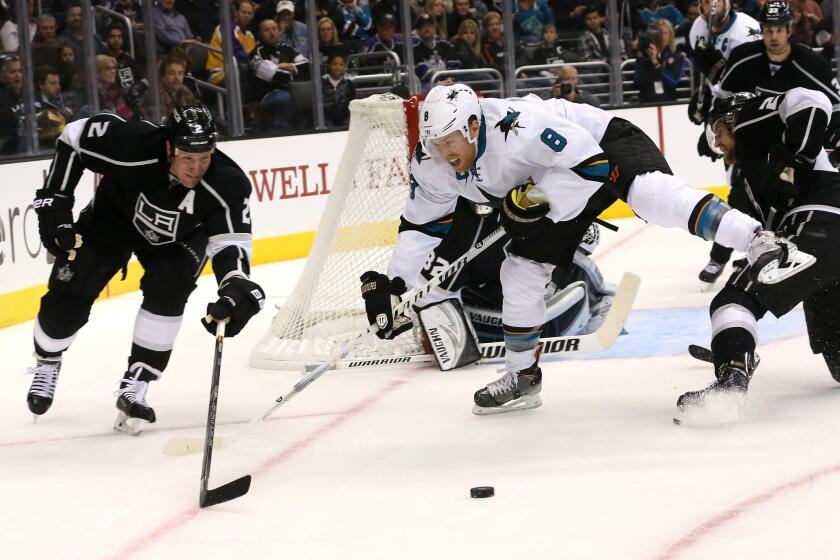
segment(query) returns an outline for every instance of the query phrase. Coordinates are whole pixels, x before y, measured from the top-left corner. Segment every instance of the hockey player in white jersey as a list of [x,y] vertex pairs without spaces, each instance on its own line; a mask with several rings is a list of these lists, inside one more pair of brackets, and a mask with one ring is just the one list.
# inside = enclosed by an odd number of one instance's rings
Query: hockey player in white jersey
[[[708,94],[711,88],[719,79],[730,53],[740,44],[762,39],[760,24],[748,14],[737,12],[731,9],[730,0],[702,0],[702,15],[694,21],[689,32],[689,41],[693,54],[693,64],[704,75],[704,81],[698,88],[698,92],[703,89]],[[695,93],[688,107],[689,117],[695,124],[702,124],[708,112],[712,96]]]
[[540,350],[539,341],[546,311],[544,292],[555,267],[568,265],[586,229],[599,214],[620,197],[643,219],[663,226],[679,228],[745,252],[757,270],[776,264],[797,250],[792,244],[760,229],[759,222],[730,208],[713,194],[691,188],[685,181],[673,175],[655,144],[638,127],[598,109],[557,100],[544,101],[536,97],[479,100],[467,85],[433,87],[420,111],[420,139],[411,161],[410,191],[402,218],[401,235],[386,275],[372,271],[362,275],[362,292],[370,322],[378,324],[380,338],[390,338],[407,328],[407,318],[392,316],[391,309],[407,285],[418,284],[418,274],[434,275],[442,264],[425,259],[440,240],[432,235],[434,228],[454,212],[459,195],[480,204],[499,206],[501,223],[512,237],[500,273],[503,296],[503,317],[506,352],[506,374],[475,393],[475,414],[539,407],[542,374],[538,364]]

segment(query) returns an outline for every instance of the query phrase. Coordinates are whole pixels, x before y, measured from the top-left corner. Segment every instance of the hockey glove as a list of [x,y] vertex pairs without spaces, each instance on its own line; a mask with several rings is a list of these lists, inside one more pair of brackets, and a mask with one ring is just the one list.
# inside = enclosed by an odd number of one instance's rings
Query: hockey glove
[[830,129],[826,134],[826,138],[824,146],[828,152],[829,160],[834,167],[840,167],[840,127],[836,127],[832,130]]
[[545,216],[549,213],[549,204],[536,204],[526,207],[522,206],[528,192],[534,188],[534,184],[529,183],[518,186],[508,192],[503,201],[500,217],[500,223],[512,238],[520,240],[530,238],[539,234],[546,224]]
[[[709,107],[709,99],[711,96],[709,91],[706,91],[704,97],[702,105],[700,104],[699,97],[699,88],[692,96],[688,105],[688,116],[691,122],[698,125],[704,123]],[[706,86],[701,84],[701,88]]]
[[717,77],[725,62],[722,54],[712,46],[707,46],[695,48],[694,60],[694,64],[705,76],[713,84]]
[[713,150],[709,143],[705,130],[700,136],[698,140],[697,147],[697,151],[700,156],[712,158],[711,159],[713,162],[722,156]]
[[265,293],[259,285],[246,278],[239,276],[233,276],[222,284],[218,290],[219,299],[215,302],[208,304],[207,309],[207,317],[202,319],[202,323],[206,330],[212,334],[216,335],[216,327],[215,322],[229,319],[225,332],[225,337],[232,337],[239,333],[249,320],[263,308],[265,301]]
[[410,319],[403,315],[393,316],[393,309],[400,301],[400,296],[406,292],[406,286],[404,280],[398,276],[390,280],[387,275],[372,271],[367,271],[359,278],[362,284],[361,293],[364,301],[369,324],[376,325],[379,329],[375,334],[381,339],[391,340],[414,326]]
[[45,189],[38,189],[33,203],[38,219],[39,234],[45,248],[54,256],[58,256],[81,246],[81,237],[77,237],[73,224],[73,197],[65,194]]

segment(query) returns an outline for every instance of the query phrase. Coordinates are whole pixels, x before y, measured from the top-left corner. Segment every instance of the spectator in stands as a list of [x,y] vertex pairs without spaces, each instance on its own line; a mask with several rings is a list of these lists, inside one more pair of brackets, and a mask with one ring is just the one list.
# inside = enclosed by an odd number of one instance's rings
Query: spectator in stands
[[579,79],[577,71],[575,67],[568,65],[560,68],[556,81],[552,89],[552,97],[565,100],[574,103],[581,103],[599,107],[599,103],[594,95],[586,91],[579,89]]
[[437,27],[435,19],[429,14],[422,14],[417,19],[414,26],[417,42],[414,48],[415,73],[419,77],[424,94],[431,88],[431,78],[437,72],[442,70],[460,68],[460,62],[457,58],[450,43],[436,34]]
[[175,47],[180,45],[184,40],[196,38],[195,34],[191,29],[185,16],[175,10],[175,0],[159,0],[158,5],[153,9],[154,30],[157,41],[158,52],[168,53]]
[[[238,63],[247,64],[251,53],[256,45],[256,40],[253,34],[248,28],[254,16],[254,5],[248,0],[241,0],[236,7],[233,20],[233,39],[232,43],[234,56]],[[215,85],[222,85],[225,76],[224,67],[224,61],[221,54],[210,51],[207,58],[206,67],[208,74],[208,81]],[[220,26],[216,26],[210,43],[211,47],[221,50],[223,47]]]
[[[564,62],[564,55],[562,47],[558,41],[558,33],[555,24],[547,24],[543,26],[541,41],[540,45],[534,50],[530,63],[533,65],[541,65],[561,63]],[[550,72],[551,77],[556,76],[556,72],[544,71],[545,72]]]
[[59,45],[59,64],[58,69],[60,73],[60,81],[65,103],[73,109],[74,113],[84,100],[84,86],[83,73],[81,69],[81,65],[76,63],[75,52],[70,44],[64,42]]
[[277,22],[280,33],[281,41],[289,43],[293,48],[305,58],[309,58],[310,50],[308,44],[307,26],[299,21],[294,20],[295,4],[289,0],[282,0],[277,3],[275,22]]
[[35,97],[35,101],[43,106],[49,106],[53,107],[67,119],[73,114],[70,108],[66,105],[61,92],[60,75],[57,68],[49,66],[41,66],[36,69],[35,77],[38,90]]
[[[9,14],[10,18],[0,26],[0,44],[4,52],[9,53],[17,52],[19,47],[17,4],[12,2]],[[29,23],[29,36],[31,41],[37,30],[33,14],[33,0],[28,0],[27,5],[28,13],[26,19]]]
[[375,25],[376,29],[376,33],[367,40],[363,47],[363,53],[376,52],[395,51],[399,57],[402,45],[395,40],[397,20],[395,16],[387,12],[376,20]]
[[[81,7],[77,2],[68,6],[65,16],[65,30],[58,38],[60,42],[65,42],[70,45],[74,52],[75,60],[81,62],[84,56],[84,50],[83,43],[84,35],[83,31]],[[98,35],[94,35],[94,54],[104,54],[104,45]]]
[[124,31],[122,26],[118,24],[107,29],[106,42],[106,54],[117,61],[117,85],[124,93],[132,87],[141,77],[134,59],[124,50]]
[[371,10],[371,14],[374,24],[382,17],[387,14],[389,14],[394,17],[394,21],[400,21],[400,6],[401,0],[370,0]]
[[550,9],[545,0],[518,0],[514,5],[514,19],[513,24],[515,37],[520,41],[527,43],[535,43],[540,42],[543,28],[547,24],[554,24],[554,17]]
[[345,65],[348,52],[346,45],[340,42],[338,31],[332,19],[328,17],[322,17],[317,21],[318,40],[321,68],[326,68],[332,55],[338,54],[342,55]]
[[252,91],[259,102],[258,119],[258,127],[265,131],[277,133],[288,130],[291,99],[289,84],[308,66],[308,60],[290,44],[281,40],[280,27],[276,21],[266,19],[259,23],[258,44],[251,54],[249,63],[252,73]]
[[[160,100],[161,118],[166,117],[174,108],[195,103],[196,99],[190,89],[184,85],[184,79],[187,72],[187,62],[182,58],[174,56],[165,56],[159,65]],[[140,104],[144,119],[152,119],[153,91],[149,90],[143,98]]]
[[422,11],[420,15],[425,14],[431,16],[434,22],[436,35],[445,40],[449,37],[447,29],[446,11],[446,7],[443,0],[426,0]]
[[565,30],[580,29],[585,29],[585,12],[588,7],[597,6],[604,4],[596,0],[553,0],[552,4],[555,18],[555,23],[559,29]]
[[[117,60],[109,55],[96,55],[96,67],[97,89],[99,97],[99,105],[100,111],[113,113],[125,119],[130,119],[134,116],[134,112],[123,96],[117,84]],[[86,106],[81,108],[76,116],[80,118],[92,116],[94,108]]]
[[337,7],[342,17],[340,36],[343,41],[349,43],[355,52],[368,37],[372,27],[371,11],[369,5],[360,3],[359,0],[337,0]]
[[665,19],[660,19],[653,26],[659,33],[653,35],[654,39],[647,44],[643,44],[643,35],[640,34],[639,47],[641,56],[635,60],[633,84],[640,90],[640,102],[663,102],[677,100],[677,94],[676,89],[686,70],[686,60],[683,54],[676,51],[673,27],[670,21]]
[[813,0],[791,0],[790,4],[790,8],[793,15],[791,42],[796,42],[811,46],[814,44],[814,30],[819,24],[822,19],[822,11],[818,3]]
[[[144,29],[142,8],[139,3],[134,0],[115,0],[110,4],[110,9],[129,18],[131,22],[132,31],[140,31]],[[106,27],[111,27],[116,24],[124,24],[124,21],[106,14],[103,19]]]
[[60,58],[59,51],[59,42],[57,36],[57,23],[54,16],[48,14],[44,14],[36,18],[36,32],[32,40],[32,57],[34,66],[49,66],[58,67]]
[[471,0],[454,0],[452,12],[447,15],[447,36],[454,41],[454,37],[459,31],[461,23],[465,20],[470,19],[478,22],[478,18],[476,10],[472,7]]
[[[579,50],[584,61],[609,61],[610,53],[610,42],[609,35],[604,27],[605,18],[600,8],[594,7],[589,7],[584,10],[586,30],[581,36],[579,42]],[[622,57],[624,52],[623,44],[621,45]]]
[[484,18],[483,22],[484,36],[482,40],[482,51],[485,61],[491,66],[497,69],[504,75],[504,62],[505,50],[502,29],[502,16],[497,12],[488,12]]
[[644,5],[639,11],[640,22],[646,27],[652,25],[662,19],[668,19],[676,29],[686,18],[674,5],[669,3],[662,5],[660,0],[645,0]]
[[21,98],[22,78],[22,68],[20,58],[15,54],[0,55],[0,152],[5,153],[13,153],[19,150],[18,135],[19,122],[22,115],[22,102]]
[[349,108],[350,101],[356,98],[355,85],[345,77],[347,59],[342,55],[337,53],[330,56],[327,66],[327,71],[322,77],[322,86],[325,122],[328,126],[335,127],[346,126],[349,122],[350,115]]
[[456,33],[453,37],[453,48],[456,56],[459,60],[463,69],[485,68],[486,64],[482,54],[479,38],[479,30],[478,23],[472,19],[464,19],[459,26]]
[[690,30],[694,22],[701,14],[700,8],[698,0],[691,0],[686,7],[686,17],[679,26],[675,27],[675,31],[677,50],[684,53],[691,53],[691,49],[689,37]]

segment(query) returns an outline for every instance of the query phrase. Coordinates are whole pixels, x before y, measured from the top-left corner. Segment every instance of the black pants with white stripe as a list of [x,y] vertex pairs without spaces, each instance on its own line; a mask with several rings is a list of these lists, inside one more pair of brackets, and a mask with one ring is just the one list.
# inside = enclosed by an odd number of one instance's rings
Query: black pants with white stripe
[[[768,311],[777,317],[781,317],[803,301],[811,350],[815,353],[840,352],[840,244],[840,208],[826,207],[822,210],[812,210],[793,213],[780,227],[779,234],[792,240],[799,249],[816,257],[816,262],[808,268],[776,284],[761,284],[750,282],[746,263],[736,267],[726,285],[713,299],[710,310],[711,314],[727,305],[734,305],[746,309],[758,320]],[[742,328],[732,327],[718,331],[711,342],[716,364],[742,359],[745,353],[755,351],[755,339]]]
[[[143,363],[161,372],[167,365],[188,297],[195,288],[197,278],[206,262],[203,256],[206,250],[207,238],[203,231],[197,231],[183,241],[133,251],[144,270],[140,283],[143,299],[135,324],[134,338],[128,364]],[[50,276],[47,292],[42,298],[37,320],[35,343],[36,353],[42,356],[58,356],[65,350],[75,335],[88,321],[92,304],[113,277],[117,275],[127,264],[132,252],[116,245],[109,240],[96,235],[79,223],[83,242],[71,261],[67,253],[57,257]]]

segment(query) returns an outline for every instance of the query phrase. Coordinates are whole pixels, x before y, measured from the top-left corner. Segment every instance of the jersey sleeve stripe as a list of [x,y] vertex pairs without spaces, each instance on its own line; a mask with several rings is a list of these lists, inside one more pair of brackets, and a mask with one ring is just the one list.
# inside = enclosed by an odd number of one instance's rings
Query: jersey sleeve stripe
[[763,52],[760,52],[744,58],[738,61],[729,68],[727,70],[723,76],[720,81],[721,87],[725,82],[731,73],[741,64],[748,61],[758,57],[762,56]]
[[97,158],[117,166],[137,167],[139,166],[150,165],[159,163],[159,158],[137,161],[122,161],[113,159],[87,149],[79,147],[79,151],[84,154]]
[[225,201],[207,182],[202,179],[200,183],[204,186],[211,195],[215,197],[222,207],[224,208],[226,220],[230,233],[235,233],[235,230],[233,226],[229,206]]
[[803,74],[813,81],[815,85],[819,87],[833,101],[836,102],[840,101],[840,96],[838,93],[811,74],[804,69],[799,63],[793,60],[793,65]]

